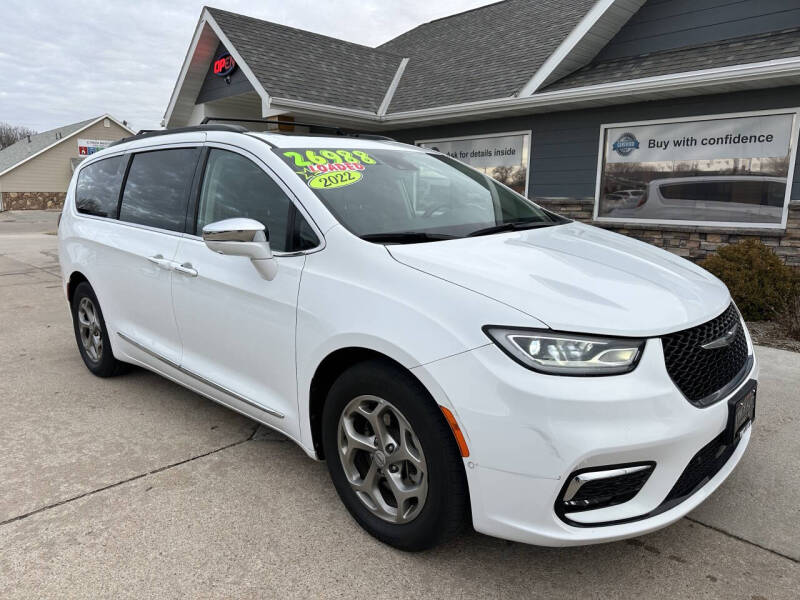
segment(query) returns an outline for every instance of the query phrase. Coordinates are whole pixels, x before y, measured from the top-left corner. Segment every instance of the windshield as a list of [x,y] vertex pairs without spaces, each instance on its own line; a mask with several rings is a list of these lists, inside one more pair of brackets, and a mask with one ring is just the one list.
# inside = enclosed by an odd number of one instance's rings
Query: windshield
[[527,199],[485,175],[445,155],[399,149],[342,150],[332,147],[328,149],[278,148],[273,149],[297,174],[320,199],[341,224],[356,235],[371,241],[389,243],[403,243],[447,239],[558,224],[568,221],[543,209]]

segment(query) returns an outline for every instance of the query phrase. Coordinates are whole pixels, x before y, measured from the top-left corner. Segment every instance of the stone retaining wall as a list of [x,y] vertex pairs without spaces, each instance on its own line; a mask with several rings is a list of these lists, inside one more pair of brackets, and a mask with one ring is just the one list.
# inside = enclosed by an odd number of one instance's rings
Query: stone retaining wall
[[588,198],[537,198],[534,200],[542,206],[566,217],[615,231],[661,247],[694,261],[700,261],[723,245],[750,238],[757,238],[770,247],[790,265],[800,267],[800,203],[794,202],[789,205],[789,212],[786,230],[765,230],[744,228],[735,230],[695,226],[678,226],[642,224],[615,224],[592,222],[594,199]]
[[58,209],[63,207],[66,195],[66,192],[2,192],[0,199],[0,204],[3,211],[8,210],[27,210]]

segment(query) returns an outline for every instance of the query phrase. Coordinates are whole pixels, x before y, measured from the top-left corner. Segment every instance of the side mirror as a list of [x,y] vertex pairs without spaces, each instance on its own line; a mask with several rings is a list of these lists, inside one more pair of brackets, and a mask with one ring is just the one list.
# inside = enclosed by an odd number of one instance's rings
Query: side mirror
[[270,281],[276,276],[278,265],[272,254],[266,234],[264,225],[257,221],[247,218],[232,218],[209,224],[203,227],[202,236],[205,244],[210,250],[224,255],[248,257],[256,269],[263,278]]

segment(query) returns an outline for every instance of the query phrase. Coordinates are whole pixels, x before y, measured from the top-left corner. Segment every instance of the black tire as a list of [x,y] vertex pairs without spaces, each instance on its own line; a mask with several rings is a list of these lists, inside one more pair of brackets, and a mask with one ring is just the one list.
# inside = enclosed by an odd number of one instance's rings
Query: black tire
[[[128,370],[129,365],[114,358],[112,352],[107,329],[98,300],[90,284],[84,281],[78,285],[74,292],[71,304],[71,309],[76,340],[80,354],[87,368],[95,375],[101,377],[111,377],[122,373]],[[99,337],[102,342],[101,350],[96,358],[90,355],[91,350],[85,347],[82,337],[79,316],[81,308],[81,303],[85,298],[96,311],[96,318],[99,329]]]
[[[454,536],[469,522],[469,497],[463,461],[453,434],[439,408],[418,380],[401,368],[379,360],[370,360],[352,366],[335,381],[328,394],[323,411],[322,429],[324,450],[331,478],[342,501],[355,520],[370,534],[384,543],[404,551],[419,551],[431,548]],[[359,498],[346,475],[339,452],[339,423],[343,412],[351,400],[366,395],[376,396],[387,401],[401,412],[421,444],[427,468],[427,493],[425,501],[415,518],[406,524],[391,523],[375,515]]]

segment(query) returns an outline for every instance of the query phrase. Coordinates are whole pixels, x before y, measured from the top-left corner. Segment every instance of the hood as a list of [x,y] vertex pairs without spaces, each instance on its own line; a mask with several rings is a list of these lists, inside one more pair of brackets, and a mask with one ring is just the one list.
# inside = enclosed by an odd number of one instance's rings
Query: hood
[[[401,263],[489,297],[515,308],[545,323],[554,330],[629,336],[653,336],[683,329],[702,323],[722,313],[731,301],[727,288],[717,278],[690,262],[646,243],[601,229],[578,223],[569,223],[559,226],[429,243],[386,246],[392,256]],[[511,326],[515,323],[491,323]]]

